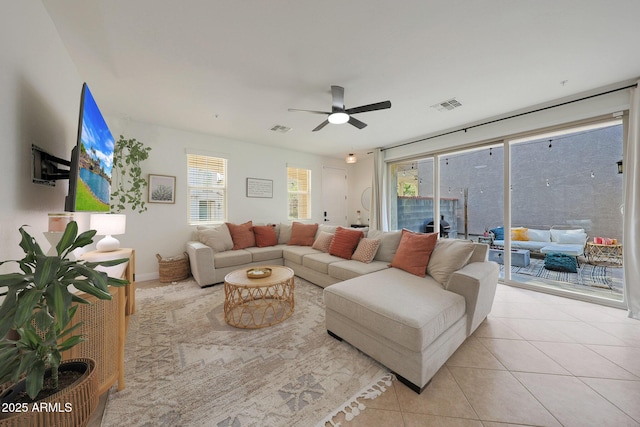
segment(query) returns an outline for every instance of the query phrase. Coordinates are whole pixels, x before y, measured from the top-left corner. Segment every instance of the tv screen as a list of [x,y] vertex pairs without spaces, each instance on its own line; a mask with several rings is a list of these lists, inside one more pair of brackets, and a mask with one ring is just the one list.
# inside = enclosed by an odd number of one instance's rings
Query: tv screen
[[110,199],[113,157],[115,141],[86,83],[82,87],[77,143],[72,153],[69,181],[69,193],[66,200],[65,211],[108,212],[110,208]]

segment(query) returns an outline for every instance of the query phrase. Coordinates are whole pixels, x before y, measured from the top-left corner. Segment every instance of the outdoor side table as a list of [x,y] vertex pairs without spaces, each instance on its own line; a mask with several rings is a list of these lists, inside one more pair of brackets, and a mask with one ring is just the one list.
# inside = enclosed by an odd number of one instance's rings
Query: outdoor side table
[[604,264],[612,264],[622,266],[623,258],[622,245],[618,244],[614,245],[606,245],[587,242],[586,247],[586,251],[588,263],[595,265]]

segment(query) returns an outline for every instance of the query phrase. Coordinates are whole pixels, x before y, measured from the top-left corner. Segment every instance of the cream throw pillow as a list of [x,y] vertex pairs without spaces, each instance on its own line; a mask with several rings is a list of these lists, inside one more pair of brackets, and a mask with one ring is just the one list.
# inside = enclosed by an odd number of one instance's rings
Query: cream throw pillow
[[328,253],[332,241],[334,237],[334,234],[324,231],[320,231],[312,246],[313,249],[319,250],[325,253]]
[[233,248],[233,240],[226,224],[222,224],[218,226],[197,226],[197,232],[198,240],[202,243],[212,248],[214,252],[222,252],[230,250]]
[[445,287],[452,273],[465,266],[471,257],[474,249],[474,243],[470,241],[453,239],[441,238],[438,241],[432,253],[427,266],[427,273]]

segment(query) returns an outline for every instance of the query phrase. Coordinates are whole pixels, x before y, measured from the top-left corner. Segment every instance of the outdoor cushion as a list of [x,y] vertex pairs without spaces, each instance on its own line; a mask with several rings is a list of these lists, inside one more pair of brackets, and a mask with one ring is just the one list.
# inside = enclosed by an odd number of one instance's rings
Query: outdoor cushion
[[495,236],[495,240],[504,240],[504,227],[500,226],[502,227],[497,227],[490,230],[494,235]]
[[544,267],[549,270],[574,273],[577,273],[577,261],[575,257],[567,255],[560,253],[550,253],[545,256]]

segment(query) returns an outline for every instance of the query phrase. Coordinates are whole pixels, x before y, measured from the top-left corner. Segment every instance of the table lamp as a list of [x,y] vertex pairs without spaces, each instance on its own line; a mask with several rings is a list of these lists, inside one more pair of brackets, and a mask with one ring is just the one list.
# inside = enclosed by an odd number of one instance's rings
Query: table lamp
[[119,249],[121,243],[115,238],[111,236],[124,234],[126,226],[126,216],[121,214],[91,214],[90,221],[90,229],[96,230],[96,234],[106,236],[96,244],[96,249],[101,252],[113,251]]

